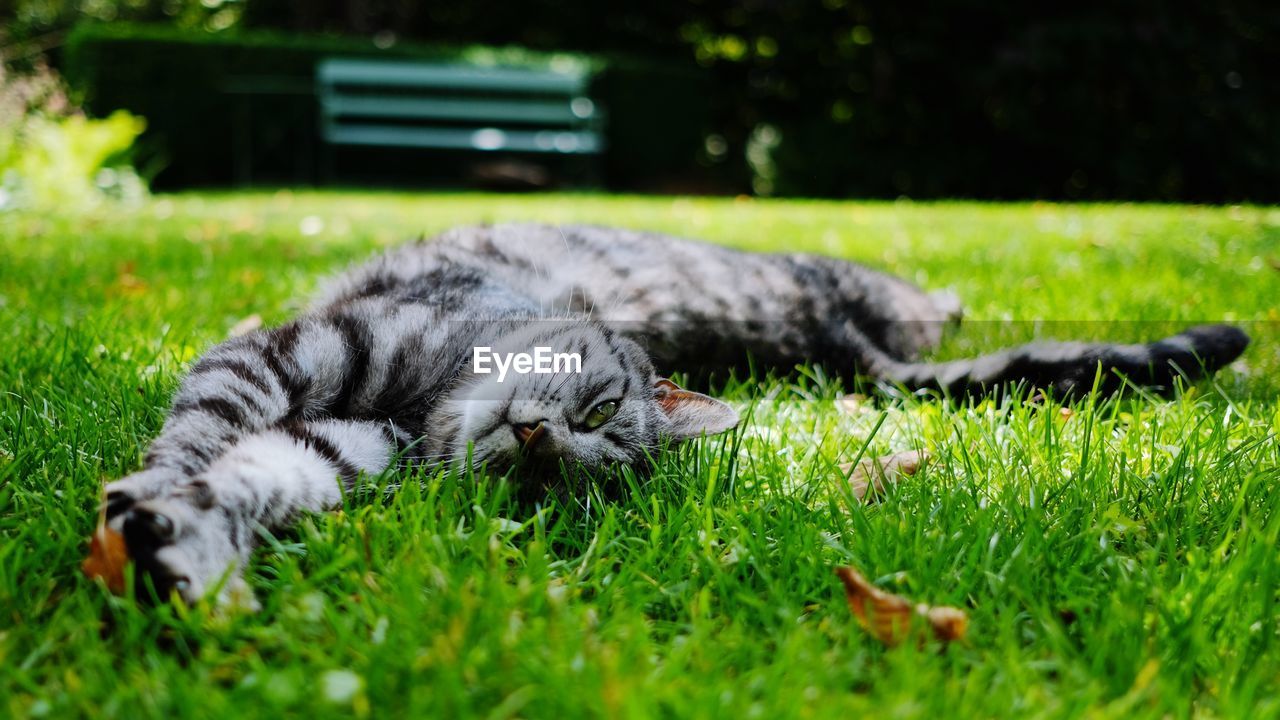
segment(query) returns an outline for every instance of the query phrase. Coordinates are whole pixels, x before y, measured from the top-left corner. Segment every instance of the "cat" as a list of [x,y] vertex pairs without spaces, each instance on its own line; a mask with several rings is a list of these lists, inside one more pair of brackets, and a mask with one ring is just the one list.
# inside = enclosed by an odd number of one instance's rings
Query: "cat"
[[[1036,343],[973,359],[938,363],[918,362],[960,312],[956,300],[851,262],[811,255],[751,253],[640,231],[582,226],[501,225],[461,228],[393,250],[331,282],[308,311],[288,324],[227,340],[208,351],[187,373],[142,470],[106,486],[105,522],[122,535],[146,591],[194,602],[210,592],[219,603],[248,594],[241,572],[260,528],[279,529],[303,512],[333,509],[358,476],[411,464],[517,470],[518,477],[547,478],[570,466],[590,469],[621,465],[642,468],[662,446],[731,430],[739,420],[727,403],[678,386],[662,375],[676,370],[696,375],[741,366],[750,357],[758,368],[792,369],[800,363],[819,363],[835,373],[955,395],[987,393],[1021,382],[1062,394],[1118,390],[1124,382],[1168,388],[1179,375],[1194,379],[1232,362],[1250,342],[1244,332],[1229,326],[1201,326],[1150,344]],[[538,369],[538,348],[580,364]]]

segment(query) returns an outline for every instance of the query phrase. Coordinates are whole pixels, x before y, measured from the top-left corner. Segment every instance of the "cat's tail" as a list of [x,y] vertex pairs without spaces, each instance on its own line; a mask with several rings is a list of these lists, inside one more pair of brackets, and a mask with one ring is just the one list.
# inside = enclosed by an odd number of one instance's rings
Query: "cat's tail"
[[1202,325],[1154,342],[1142,344],[1122,344],[1067,342],[1037,342],[974,358],[936,363],[913,363],[897,361],[878,351],[869,368],[873,377],[914,389],[933,389],[956,396],[988,394],[1021,383],[1034,388],[1050,390],[1059,397],[1088,393],[1096,383],[1101,393],[1113,393],[1128,384],[1168,391],[1174,386],[1175,378],[1181,377],[1191,381],[1210,375],[1239,357],[1251,340],[1240,328],[1226,325]]

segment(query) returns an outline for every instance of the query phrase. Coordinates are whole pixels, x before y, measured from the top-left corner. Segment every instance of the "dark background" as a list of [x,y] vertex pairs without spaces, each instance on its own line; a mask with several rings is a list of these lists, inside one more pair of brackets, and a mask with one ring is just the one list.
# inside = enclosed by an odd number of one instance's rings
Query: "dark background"
[[[852,197],[1107,199],[1276,202],[1280,197],[1280,5],[1272,1],[1067,3],[846,0],[777,0],[609,3],[592,0],[248,0],[210,3],[138,0],[102,12],[89,3],[0,0],[10,47],[48,47],[51,55],[95,114],[124,106],[148,118],[150,129],[142,160],[156,168],[159,188],[240,182],[312,182],[313,111],[306,103],[306,74],[317,56],[340,52],[439,56],[471,43],[587,53],[606,60],[599,92],[610,114],[611,150],[603,180],[614,189]],[[278,97],[256,97],[251,107],[228,95],[228,80],[269,72],[285,82]],[[236,147],[253,149],[250,170],[230,162]],[[143,27],[121,24],[124,19],[160,23]]]

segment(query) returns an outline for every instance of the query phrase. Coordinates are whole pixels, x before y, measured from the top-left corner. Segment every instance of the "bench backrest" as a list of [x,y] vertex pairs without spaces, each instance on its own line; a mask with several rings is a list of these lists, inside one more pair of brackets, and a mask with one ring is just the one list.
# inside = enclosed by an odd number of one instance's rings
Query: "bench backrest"
[[602,151],[601,112],[587,94],[590,78],[586,72],[406,61],[325,59],[317,66],[317,92],[320,104],[322,140],[333,144],[436,148],[443,149],[573,154],[595,154]]

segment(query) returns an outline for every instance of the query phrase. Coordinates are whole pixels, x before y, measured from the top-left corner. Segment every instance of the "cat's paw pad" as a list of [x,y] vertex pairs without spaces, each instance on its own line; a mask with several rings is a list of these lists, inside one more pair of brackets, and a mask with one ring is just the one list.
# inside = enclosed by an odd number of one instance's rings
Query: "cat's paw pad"
[[168,547],[173,543],[175,530],[174,521],[166,514],[146,505],[140,505],[125,511],[121,519],[122,531],[129,557],[134,561],[138,597],[145,597],[152,591],[158,599],[167,599],[174,591],[189,603],[197,598],[190,597],[191,577],[181,558]]
[[229,513],[222,513],[204,497],[204,493],[198,481],[159,497],[133,504],[116,517],[130,558],[135,563],[135,588],[138,598],[166,600],[176,593],[186,603],[195,603],[216,588],[218,604],[249,605],[235,598],[247,592],[240,572],[247,558],[247,549],[237,544]]

